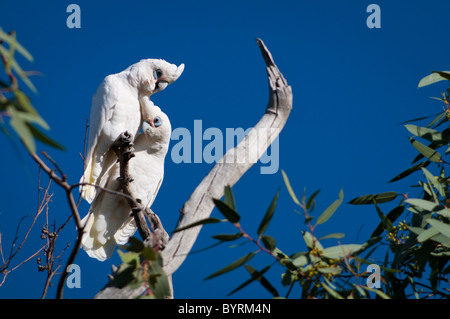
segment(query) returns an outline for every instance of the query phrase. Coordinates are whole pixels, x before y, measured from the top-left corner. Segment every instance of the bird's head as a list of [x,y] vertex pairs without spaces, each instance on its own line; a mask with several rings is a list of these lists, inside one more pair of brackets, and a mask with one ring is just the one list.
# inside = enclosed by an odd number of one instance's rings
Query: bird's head
[[153,148],[161,146],[168,148],[169,143],[172,130],[170,121],[168,117],[158,106],[154,105],[152,101],[147,97],[142,97],[141,102],[143,110],[146,109],[143,113],[143,121],[142,128],[143,132],[146,136]]
[[166,88],[168,84],[175,82],[182,73],[184,69],[184,63],[177,66],[160,59],[146,59],[134,64],[131,72],[137,79],[137,84],[140,93],[149,96]]

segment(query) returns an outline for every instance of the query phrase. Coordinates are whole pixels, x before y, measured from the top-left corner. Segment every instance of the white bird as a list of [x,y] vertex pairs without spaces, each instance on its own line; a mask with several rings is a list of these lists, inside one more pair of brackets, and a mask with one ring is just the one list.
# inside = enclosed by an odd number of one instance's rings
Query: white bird
[[[136,199],[140,199],[142,205],[148,208],[152,205],[161,185],[164,174],[164,161],[168,150],[171,133],[171,125],[168,116],[152,103],[148,97],[142,97],[141,101],[146,111],[146,117],[143,123],[143,132],[139,134],[134,143],[134,151],[135,157],[131,158],[128,164],[129,173],[133,180],[129,185],[131,191]],[[116,246],[126,244],[137,228],[129,205],[126,199],[120,195],[108,193],[101,189],[92,204],[88,214],[81,220],[84,230],[81,245],[90,257],[103,261],[112,255]],[[120,163],[115,163],[110,170],[105,184],[105,188],[116,191],[120,191],[120,184],[117,179],[120,175]]]
[[[184,69],[184,64],[178,66],[159,59],[146,59],[132,65],[122,72],[107,76],[100,85],[93,97],[90,116],[90,128],[87,153],[85,159],[85,169],[79,183],[88,183],[101,186],[105,186],[105,180],[108,176],[107,172],[116,160],[115,154],[110,148],[112,144],[121,133],[127,131],[136,137],[140,130],[142,123],[141,108],[139,100],[142,96],[148,96],[165,89],[167,85],[176,81]],[[80,186],[81,196],[91,203],[99,191],[96,187],[89,185]]]

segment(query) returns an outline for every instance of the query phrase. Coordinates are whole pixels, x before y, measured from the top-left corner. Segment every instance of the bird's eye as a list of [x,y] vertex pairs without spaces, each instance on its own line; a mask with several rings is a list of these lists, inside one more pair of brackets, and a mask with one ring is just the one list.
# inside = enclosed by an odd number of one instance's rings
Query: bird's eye
[[159,69],[155,70],[154,69],[153,75],[156,80],[160,78],[162,75],[163,74],[161,70]]
[[162,119],[161,121],[160,117],[156,116],[153,120],[154,126],[157,127],[161,126],[162,124]]

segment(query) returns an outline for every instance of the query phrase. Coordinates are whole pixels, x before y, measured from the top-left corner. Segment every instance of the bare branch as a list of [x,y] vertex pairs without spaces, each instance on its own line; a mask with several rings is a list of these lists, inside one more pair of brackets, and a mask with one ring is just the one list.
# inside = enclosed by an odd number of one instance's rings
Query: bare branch
[[123,132],[116,140],[113,144],[112,147],[118,158],[120,165],[120,176],[118,179],[120,182],[122,192],[128,196],[127,201],[130,207],[140,234],[143,240],[146,241],[151,237],[151,232],[148,226],[143,213],[144,208],[135,198],[129,186],[129,185],[133,180],[129,173],[128,164],[130,159],[134,157],[132,144],[133,136],[127,132]]
[[[269,83],[269,100],[265,114],[238,146],[229,150],[213,168],[192,193],[189,199],[183,206],[177,228],[181,228],[194,222],[209,217],[214,207],[213,198],[222,198],[224,191],[224,187],[234,185],[243,175],[263,154],[278,135],[288,119],[292,106],[292,92],[291,88],[275,64],[271,55],[261,39],[256,39],[266,64]],[[164,269],[167,275],[172,275],[183,262],[191,249],[200,231],[201,225],[175,233],[162,253],[164,264]],[[237,161],[242,158],[246,161]]]

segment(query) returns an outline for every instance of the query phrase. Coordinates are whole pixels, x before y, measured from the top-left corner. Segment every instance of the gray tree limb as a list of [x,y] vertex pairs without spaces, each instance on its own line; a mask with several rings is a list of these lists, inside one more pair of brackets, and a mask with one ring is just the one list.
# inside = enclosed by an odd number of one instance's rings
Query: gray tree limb
[[[213,198],[221,198],[224,194],[224,187],[234,185],[255,162],[261,157],[283,128],[289,116],[292,106],[293,97],[291,88],[284,77],[275,64],[271,54],[261,39],[256,39],[266,64],[269,83],[269,101],[265,112],[260,120],[243,140],[234,148],[229,150],[200,183],[183,206],[177,226],[179,228],[209,217],[214,207]],[[193,246],[202,226],[197,226],[174,234],[165,248],[162,252],[164,263],[164,270],[168,276],[172,275],[182,264]]]

